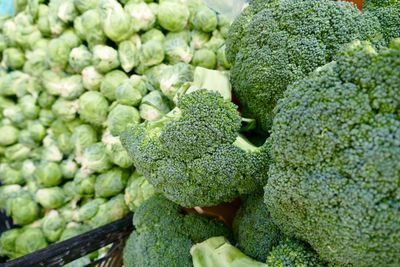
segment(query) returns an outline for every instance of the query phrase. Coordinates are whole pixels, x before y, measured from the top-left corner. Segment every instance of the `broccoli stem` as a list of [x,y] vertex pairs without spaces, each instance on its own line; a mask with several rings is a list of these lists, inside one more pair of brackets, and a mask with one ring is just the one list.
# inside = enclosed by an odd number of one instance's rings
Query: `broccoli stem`
[[234,145],[239,148],[246,152],[255,152],[260,150],[260,147],[258,147],[254,145],[248,140],[243,136],[239,135],[236,140],[235,139]]

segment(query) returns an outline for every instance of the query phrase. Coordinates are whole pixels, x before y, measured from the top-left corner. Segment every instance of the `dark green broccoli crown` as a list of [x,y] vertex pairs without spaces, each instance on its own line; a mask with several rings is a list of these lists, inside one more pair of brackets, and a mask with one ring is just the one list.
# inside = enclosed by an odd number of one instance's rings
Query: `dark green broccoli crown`
[[266,262],[268,254],[274,246],[278,245],[283,236],[279,228],[273,222],[267,207],[264,203],[263,193],[250,195],[243,199],[242,205],[235,217],[233,224],[234,235],[238,243],[237,246],[247,255],[259,261]]
[[366,10],[374,8],[385,7],[392,6],[397,4],[400,3],[400,1],[398,0],[363,0],[363,9]]
[[[388,43],[394,38],[400,38],[400,1],[391,1],[391,4],[384,4],[380,7],[375,7],[367,8],[366,14],[377,17],[380,23],[382,30],[382,32],[386,42]],[[387,1],[381,1],[384,2],[389,2]]]
[[183,96],[179,102],[177,109],[158,122],[146,123],[136,126],[122,135],[121,139],[139,172],[143,174],[155,188],[161,192],[169,199],[185,207],[204,206],[210,206],[231,201],[239,195],[250,193],[264,186],[266,182],[269,165],[269,147],[265,145],[258,148],[254,146],[240,137],[241,117],[234,104],[224,99],[215,92],[204,90],[199,90]]
[[182,212],[180,207],[174,203],[159,195],[156,195],[144,202],[138,209],[134,216],[133,222],[136,228],[127,241],[124,251],[124,266],[131,267],[140,267],[147,266],[152,267],[189,266],[193,266],[190,254],[191,247],[196,243],[201,242],[213,236],[223,236],[230,238],[232,234],[224,224],[213,219],[197,214],[192,214],[186,215]]
[[[384,42],[379,22],[375,17],[363,15],[353,4],[339,1],[323,0],[288,0],[281,1],[278,7],[264,9],[251,17],[251,21],[246,23],[246,37],[241,40],[233,40],[240,47],[236,53],[235,61],[231,73],[231,79],[236,95],[243,106],[244,116],[256,118],[261,128],[265,131],[270,130],[274,114],[273,110],[276,104],[277,100],[281,98],[288,85],[306,76],[316,68],[331,61],[341,46],[355,39],[368,39],[380,44]],[[234,33],[236,29],[233,24],[230,30]],[[239,27],[239,33],[244,31]]]
[[297,267],[301,266],[312,267],[321,267],[326,265],[320,261],[317,254],[310,247],[303,243],[294,239],[290,239],[286,238],[280,242],[277,246],[272,249],[268,256],[267,264],[271,267]]
[[348,46],[338,55],[337,60],[317,70],[313,75],[290,86],[282,100],[278,104],[271,136],[273,163],[270,169],[268,184],[265,188],[265,200],[274,220],[284,232],[306,241],[317,251],[324,260],[341,265],[368,266],[378,266],[383,262],[388,266],[399,266],[400,262],[398,255],[400,240],[400,219],[399,200],[400,189],[397,185],[400,180],[400,112],[400,96],[399,92],[400,76],[400,39],[396,39],[390,49],[384,49],[378,53],[369,43],[357,41]]

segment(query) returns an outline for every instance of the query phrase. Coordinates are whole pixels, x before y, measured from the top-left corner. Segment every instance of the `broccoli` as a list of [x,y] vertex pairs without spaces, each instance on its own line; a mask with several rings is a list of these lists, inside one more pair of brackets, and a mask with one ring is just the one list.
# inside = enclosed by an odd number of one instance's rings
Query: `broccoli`
[[373,41],[381,45],[385,43],[381,31],[381,27],[377,18],[368,14],[361,13],[354,4],[340,1],[324,0],[287,0],[283,1],[266,1],[272,3],[263,9],[260,3],[254,9],[251,4],[232,25],[227,41],[226,54],[233,65],[231,71],[231,80],[235,94],[239,100],[245,116],[255,118],[261,131],[265,134],[270,130],[274,114],[273,110],[276,104],[277,100],[281,98],[288,85],[305,77],[316,68],[330,62],[342,45],[357,39]]
[[321,262],[317,254],[306,244],[300,241],[293,239],[286,238],[280,242],[278,246],[274,247],[268,255],[267,263],[269,267],[300,267],[304,266],[309,267],[321,267],[326,265],[322,262]]
[[292,235],[307,242],[316,250],[323,260],[339,265],[362,266],[399,266],[400,232],[399,186],[400,176],[400,96],[399,92],[400,76],[400,39],[395,39],[389,48],[378,51],[368,42],[355,41],[344,48],[339,54],[336,60],[316,70],[310,77],[295,83],[288,88],[283,99],[278,102],[271,136],[273,165],[271,164],[268,183],[265,188],[265,201],[274,221],[285,234]]
[[374,16],[378,18],[381,25],[383,35],[385,39],[388,43],[394,38],[400,38],[400,1],[379,1],[379,5],[378,3],[372,4],[368,4],[372,1],[368,1],[366,4],[365,12]]
[[[227,82],[206,78],[209,74],[214,75],[216,71],[206,70],[205,80],[213,84],[220,84],[219,93],[200,87],[195,90],[189,89],[178,101],[177,107],[160,120],[153,122],[146,122],[136,125],[124,132],[121,136],[121,141],[134,163],[138,171],[144,175],[157,191],[161,192],[169,199],[184,207],[211,206],[230,201],[242,194],[247,194],[263,187],[266,182],[269,165],[269,143],[257,147],[240,135],[242,119],[235,105],[230,100],[230,88],[227,76],[222,76]],[[197,76],[195,72],[195,84]]]
[[201,243],[196,244],[191,248],[190,252],[193,258],[193,267],[222,267],[226,266],[249,267],[267,267],[268,265],[262,262],[258,262],[246,255],[237,248],[229,243],[227,239],[221,236],[213,237]]
[[267,260],[267,256],[270,250],[280,242],[284,237],[279,228],[275,225],[270,216],[268,209],[264,203],[263,194],[253,194],[255,195],[250,195],[244,198],[241,206],[233,222],[233,229],[238,248],[242,250],[246,254],[257,260],[265,262]]
[[141,267],[146,266],[146,267],[179,266],[179,267],[192,266],[192,260],[190,254],[190,250],[193,244],[203,241],[213,236],[224,236],[231,239],[231,233],[222,222],[196,214],[183,214],[179,206],[159,195],[155,195],[140,206],[134,216],[133,221],[136,229],[131,235],[128,240],[123,254],[124,266],[129,267],[137,266]]
[[391,6],[396,4],[400,3],[400,1],[398,0],[363,0],[363,9],[366,10],[374,8],[385,7]]

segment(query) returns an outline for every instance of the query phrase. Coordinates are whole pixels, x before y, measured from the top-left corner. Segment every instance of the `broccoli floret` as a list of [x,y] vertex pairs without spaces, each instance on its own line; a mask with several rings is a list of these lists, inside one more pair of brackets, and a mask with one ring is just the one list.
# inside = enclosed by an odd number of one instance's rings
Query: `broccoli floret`
[[286,238],[280,242],[278,246],[274,247],[270,253],[269,252],[267,263],[269,267],[300,267],[304,266],[309,267],[318,267],[327,266],[321,262],[317,254],[307,245],[297,240],[293,239]]
[[270,130],[274,114],[273,110],[277,102],[282,96],[288,85],[305,77],[317,67],[321,66],[331,61],[341,46],[355,39],[371,40],[379,44],[385,44],[377,17],[365,15],[358,10],[354,4],[342,1],[320,0],[286,0],[279,3],[276,7],[263,9],[252,16],[251,11],[245,11],[232,26],[227,41],[226,53],[233,64],[231,71],[231,79],[234,91],[240,102],[245,116],[257,119],[260,129],[266,133]]
[[190,250],[193,244],[203,241],[215,235],[231,238],[231,233],[222,222],[197,214],[183,214],[179,206],[159,195],[156,195],[144,202],[138,209],[134,216],[133,222],[136,228],[129,238],[126,244],[123,257],[125,267],[132,267],[136,266],[141,267],[145,266],[150,267],[161,267],[180,266],[178,267],[192,266],[192,260],[190,254]]
[[385,7],[394,5],[400,3],[400,1],[398,0],[363,0],[363,10],[366,10],[374,8]]
[[275,225],[271,218],[270,214],[264,202],[263,194],[258,194],[250,195],[244,198],[241,206],[233,222],[233,229],[238,248],[242,250],[246,254],[255,259],[264,262],[267,260],[267,256],[273,247],[277,245],[284,237],[277,225]]
[[264,263],[256,261],[248,256],[242,252],[237,248],[229,243],[227,239],[221,236],[216,236],[218,237],[213,237],[201,243],[196,244],[191,248],[190,252],[193,258],[193,267],[219,267],[223,266],[258,267],[267,267],[268,265]]
[[228,78],[224,76],[227,81],[226,86],[220,89],[221,94],[205,89],[196,90],[183,95],[178,102],[176,108],[159,121],[149,122],[134,126],[121,135],[121,142],[127,150],[136,167],[157,190],[161,192],[169,199],[185,207],[206,206],[211,206],[230,201],[239,195],[251,193],[265,185],[269,166],[269,148],[268,144],[256,147],[240,135],[242,119],[235,105],[229,101],[230,95],[230,88]]
[[400,76],[400,39],[396,39],[391,46],[378,52],[370,43],[357,41],[351,44],[340,53],[336,61],[320,68],[308,78],[289,86],[284,98],[278,103],[271,136],[273,165],[271,165],[268,183],[265,188],[265,201],[274,221],[286,234],[295,236],[309,243],[323,259],[333,264],[359,266],[399,266],[400,225],[397,220],[400,218],[399,201],[400,159],[400,96],[399,92]]
[[381,1],[380,5],[375,4],[373,5],[367,5],[366,9],[366,13],[371,15],[377,17],[381,25],[383,35],[385,39],[388,43],[394,38],[400,38],[400,1]]

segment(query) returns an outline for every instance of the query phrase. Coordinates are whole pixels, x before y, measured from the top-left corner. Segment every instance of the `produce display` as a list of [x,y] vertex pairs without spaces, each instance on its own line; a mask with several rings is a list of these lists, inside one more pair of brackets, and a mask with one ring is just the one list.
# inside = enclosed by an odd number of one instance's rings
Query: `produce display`
[[[155,2],[151,1],[81,0],[14,1],[16,13],[14,17],[0,19],[0,209],[5,211],[17,227],[0,235],[0,255],[12,259],[22,256],[124,217],[130,211],[135,211],[142,202],[155,194],[156,190],[134,167],[118,136],[128,127],[146,121],[152,122],[157,121],[174,108],[176,99],[193,80],[196,68],[218,69],[217,74],[225,77],[225,82],[229,84],[225,71],[230,66],[225,57],[224,45],[230,23],[229,19],[216,13],[200,1],[181,2],[167,1]],[[94,253],[70,265],[83,266],[100,253]]]
[[[0,255],[13,259],[122,218],[132,211],[135,230],[129,236],[122,254],[124,267],[320,267],[325,266],[400,267],[400,0],[365,0],[361,11],[350,1],[320,0],[253,0],[247,1],[215,0],[14,0],[16,16],[0,19],[0,209],[4,210],[17,227],[0,234]],[[109,246],[72,262],[67,266],[83,266],[104,255]],[[231,219],[223,217],[231,211]]]

